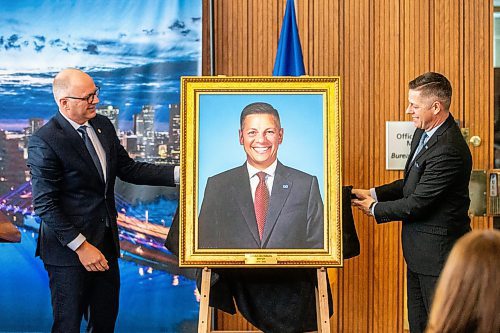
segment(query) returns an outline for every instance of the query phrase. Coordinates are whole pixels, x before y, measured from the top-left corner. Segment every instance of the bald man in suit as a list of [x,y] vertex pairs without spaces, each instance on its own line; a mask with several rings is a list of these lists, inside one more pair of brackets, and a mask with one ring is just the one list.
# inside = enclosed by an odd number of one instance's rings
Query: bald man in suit
[[77,69],[65,69],[55,76],[53,86],[53,93],[59,112],[30,138],[28,149],[28,164],[31,170],[33,202],[35,212],[41,219],[40,229],[36,253],[43,261],[48,274],[54,318],[52,332],[75,333],[80,331],[81,320],[84,313],[88,315],[88,332],[113,332],[118,311],[120,282],[118,260],[120,253],[114,191],[116,176],[124,181],[136,184],[175,186],[174,175],[179,171],[172,166],[160,166],[134,161],[120,144],[115,129],[109,119],[96,113],[96,105],[99,101],[99,89],[89,75]]

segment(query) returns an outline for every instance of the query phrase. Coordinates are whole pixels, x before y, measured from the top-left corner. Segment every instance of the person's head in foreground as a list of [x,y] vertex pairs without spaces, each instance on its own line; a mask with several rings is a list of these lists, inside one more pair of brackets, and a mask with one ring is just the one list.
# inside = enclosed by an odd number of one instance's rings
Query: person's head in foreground
[[426,333],[495,333],[500,332],[500,231],[494,230],[477,230],[468,233],[458,240],[451,251],[439,280],[434,297]]

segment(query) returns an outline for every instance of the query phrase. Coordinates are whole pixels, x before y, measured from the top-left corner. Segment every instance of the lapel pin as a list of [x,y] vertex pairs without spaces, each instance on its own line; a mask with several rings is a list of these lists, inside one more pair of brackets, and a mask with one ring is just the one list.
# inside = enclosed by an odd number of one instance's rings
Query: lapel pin
[[97,128],[99,129],[97,129],[98,133],[101,133],[101,129]]
[[284,190],[285,189],[288,189],[289,186],[287,184],[282,186]]

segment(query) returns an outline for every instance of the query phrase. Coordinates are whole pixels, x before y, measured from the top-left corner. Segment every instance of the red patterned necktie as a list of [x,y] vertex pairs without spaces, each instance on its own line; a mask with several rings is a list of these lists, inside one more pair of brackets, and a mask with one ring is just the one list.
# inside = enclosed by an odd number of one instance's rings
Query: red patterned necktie
[[259,182],[256,189],[255,195],[254,206],[257,223],[260,239],[262,239],[262,237],[266,220],[267,213],[269,201],[269,192],[265,182],[266,172],[258,172],[257,175],[259,178]]

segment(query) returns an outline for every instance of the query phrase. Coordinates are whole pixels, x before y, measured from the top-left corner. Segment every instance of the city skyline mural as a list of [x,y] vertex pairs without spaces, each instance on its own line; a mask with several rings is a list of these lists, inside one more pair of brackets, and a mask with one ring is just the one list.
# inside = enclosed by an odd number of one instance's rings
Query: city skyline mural
[[[30,136],[58,111],[51,92],[52,77],[64,68],[73,67],[81,69],[93,77],[100,90],[98,112],[111,119],[122,144],[134,159],[161,164],[179,164],[179,78],[184,75],[199,75],[201,71],[201,0],[90,1],[78,2],[21,0],[14,2],[1,0],[0,21],[0,221],[12,221],[22,232],[22,241],[18,244],[0,243],[0,282],[2,289],[0,300],[0,317],[0,332],[45,332],[50,330],[52,318],[47,274],[40,259],[34,256],[40,220],[33,212],[29,171],[26,166],[26,148]],[[175,257],[162,246],[178,204],[177,190],[134,185],[118,182],[116,187],[121,253],[120,268],[122,281],[120,307],[116,332],[192,332],[196,331],[199,298],[194,281],[182,275],[177,266]]]

